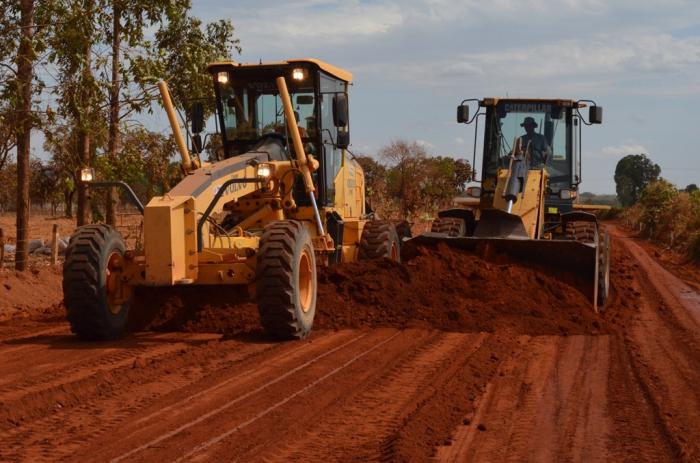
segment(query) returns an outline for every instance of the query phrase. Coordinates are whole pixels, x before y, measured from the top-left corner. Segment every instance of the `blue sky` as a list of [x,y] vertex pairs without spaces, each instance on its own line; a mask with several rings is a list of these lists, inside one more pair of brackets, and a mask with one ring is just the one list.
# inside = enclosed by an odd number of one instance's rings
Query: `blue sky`
[[347,69],[355,74],[350,103],[353,152],[373,155],[391,140],[401,138],[422,142],[431,154],[471,158],[474,128],[455,123],[455,108],[462,99],[490,96],[549,97],[592,99],[604,107],[604,124],[584,129],[583,191],[614,193],[613,171],[618,159],[627,154],[646,153],[662,167],[662,175],[679,186],[700,182],[700,151],[699,147],[700,67],[700,2],[681,0],[559,0],[423,1],[293,0],[285,2],[241,0],[233,2],[193,0],[193,14],[207,21],[226,17],[232,20],[244,51],[236,60],[252,62],[298,57],[316,57]]

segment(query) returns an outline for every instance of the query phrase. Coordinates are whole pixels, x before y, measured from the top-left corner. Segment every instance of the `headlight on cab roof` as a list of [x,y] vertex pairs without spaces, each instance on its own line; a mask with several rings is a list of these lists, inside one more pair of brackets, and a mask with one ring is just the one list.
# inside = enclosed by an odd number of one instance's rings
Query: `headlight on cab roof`
[[228,72],[223,71],[217,73],[217,82],[220,84],[227,84],[229,80]]
[[306,77],[306,70],[302,68],[296,68],[292,70],[292,76],[293,80],[300,81],[304,80]]

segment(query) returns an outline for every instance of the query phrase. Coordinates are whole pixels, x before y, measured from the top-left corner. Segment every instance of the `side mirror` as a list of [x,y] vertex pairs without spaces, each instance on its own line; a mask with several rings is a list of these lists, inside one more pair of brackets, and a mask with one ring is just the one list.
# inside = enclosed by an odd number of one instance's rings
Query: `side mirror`
[[349,132],[347,131],[338,131],[337,138],[336,147],[340,149],[346,149],[349,147],[350,141]]
[[344,127],[348,125],[348,107],[347,96],[344,94],[336,94],[333,99],[333,113],[334,125],[337,127]]
[[601,124],[603,119],[603,108],[600,106],[591,106],[589,109],[589,123],[594,124]]
[[469,106],[467,105],[460,105],[457,109],[457,122],[460,123],[468,123],[469,119]]
[[190,118],[191,120],[191,130],[193,134],[198,134],[202,132],[204,127],[204,107],[201,102],[197,102],[192,105]]
[[197,154],[198,154],[202,152],[202,141],[201,137],[199,133],[195,133],[192,137],[192,151]]

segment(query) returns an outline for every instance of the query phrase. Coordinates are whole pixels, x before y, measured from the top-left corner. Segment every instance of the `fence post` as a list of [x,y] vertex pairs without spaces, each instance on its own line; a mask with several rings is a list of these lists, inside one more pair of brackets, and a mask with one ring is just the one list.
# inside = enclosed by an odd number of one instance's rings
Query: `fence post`
[[58,256],[58,243],[59,237],[58,228],[58,224],[53,224],[52,240],[51,247],[51,265],[54,266],[57,264]]
[[4,265],[5,249],[5,243],[4,232],[2,228],[0,228],[0,270],[2,269]]

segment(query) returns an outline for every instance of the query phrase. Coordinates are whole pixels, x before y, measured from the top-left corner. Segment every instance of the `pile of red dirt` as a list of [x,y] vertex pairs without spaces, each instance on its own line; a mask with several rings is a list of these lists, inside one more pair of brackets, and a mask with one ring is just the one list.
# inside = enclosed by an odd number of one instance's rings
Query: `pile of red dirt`
[[576,285],[575,278],[565,274],[553,275],[540,268],[507,261],[502,255],[498,257],[497,262],[440,243],[434,248],[419,247],[415,257],[400,265],[388,261],[360,262],[332,268],[322,272],[317,311],[317,327],[371,326],[386,325],[397,327],[422,326],[451,331],[494,331],[504,328],[531,335],[596,333],[601,332],[601,318],[595,314],[589,300]]
[[30,317],[52,310],[62,302],[63,298],[61,286],[61,268],[44,265],[36,266],[25,272],[16,272],[12,270],[0,270],[0,321],[18,317]]
[[130,311],[127,329],[131,331],[151,330],[166,331],[210,332],[228,334],[237,334],[261,330],[257,306],[248,295],[245,287],[233,286],[193,287],[137,288]]
[[[603,331],[600,317],[595,314],[589,299],[575,283],[575,279],[564,280],[565,275],[554,276],[542,269],[507,261],[501,255],[496,262],[441,244],[434,248],[419,247],[415,257],[401,264],[383,260],[347,264],[320,270],[315,328],[331,329],[385,326],[400,328],[425,327],[451,331],[492,331],[507,329],[529,335],[598,333]],[[140,289],[130,315],[130,326],[132,330],[151,329],[219,332],[229,334],[260,331],[260,323],[255,304],[241,288],[194,288]]]

